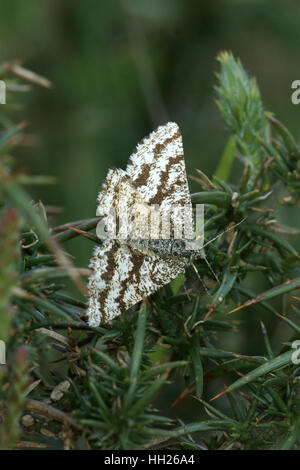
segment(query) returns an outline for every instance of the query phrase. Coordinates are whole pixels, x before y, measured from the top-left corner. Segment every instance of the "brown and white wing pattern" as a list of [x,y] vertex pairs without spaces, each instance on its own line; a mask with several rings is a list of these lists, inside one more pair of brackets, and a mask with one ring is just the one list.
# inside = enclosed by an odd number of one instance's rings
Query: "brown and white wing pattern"
[[173,122],[169,122],[159,127],[154,131],[139,144],[137,146],[136,150],[130,157],[126,172],[145,202],[152,204],[190,204],[190,196],[184,160],[183,145],[180,130],[177,124]]
[[91,266],[93,273],[89,280],[88,288],[90,294],[88,311],[89,325],[94,326],[108,322],[128,309],[147,296],[153,293],[183,272],[185,268],[185,261],[179,258],[169,259],[164,259],[154,253],[144,254],[140,253],[129,246],[117,240],[109,240],[96,249],[91,261]]
[[[192,209],[183,154],[183,148],[180,130],[176,123],[170,122],[156,129],[138,145],[136,150],[131,156],[126,171],[120,170],[110,170],[99,194],[97,214],[107,217],[107,222],[111,224],[110,209],[113,207],[118,217],[135,203],[140,205],[143,215],[147,218],[151,205],[159,205],[161,218],[167,207],[175,205],[188,207],[191,214]],[[139,250],[124,239],[115,239],[111,238],[104,241],[103,245],[97,247],[91,260],[90,266],[93,271],[88,283],[89,297],[88,316],[90,325],[96,326],[112,319],[141,300],[172,280],[185,270],[186,260],[178,257],[163,257],[151,251]],[[173,228],[177,224],[176,213],[172,218]],[[187,216],[192,227],[192,215]]]

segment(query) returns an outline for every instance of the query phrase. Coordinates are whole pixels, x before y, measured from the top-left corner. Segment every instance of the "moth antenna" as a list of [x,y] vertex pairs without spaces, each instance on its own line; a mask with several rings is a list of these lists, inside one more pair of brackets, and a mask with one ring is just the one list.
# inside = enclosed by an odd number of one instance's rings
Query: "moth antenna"
[[190,263],[194,270],[198,278],[203,286],[206,293],[206,294],[210,296],[211,295],[208,290],[204,282],[199,274],[197,269],[193,262],[191,260],[191,263]]
[[[215,237],[204,244],[202,248],[203,250],[203,248],[211,243],[225,233],[231,230],[239,225],[246,220],[246,217],[233,226],[227,229],[220,234],[219,234]],[[204,259],[210,270],[213,274],[213,275],[219,284],[220,283],[219,279],[217,275],[214,271],[205,254],[204,249],[201,253],[201,257]],[[201,281],[204,286],[207,293],[208,293],[206,287],[203,282],[194,264],[192,263],[193,268],[197,274],[198,277]]]
[[205,254],[203,250],[202,256],[206,263],[213,274],[217,282],[220,283],[219,279],[217,275],[214,271]]
[[221,233],[216,236],[212,239],[207,242],[203,245],[202,249],[224,234],[238,226],[243,222],[246,220],[246,216],[245,218],[241,220],[241,221],[225,230]]

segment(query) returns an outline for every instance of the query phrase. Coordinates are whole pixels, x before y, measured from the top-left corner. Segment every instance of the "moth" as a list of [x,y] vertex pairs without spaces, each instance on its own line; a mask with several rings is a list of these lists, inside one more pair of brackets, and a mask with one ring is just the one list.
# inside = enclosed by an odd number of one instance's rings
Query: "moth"
[[[102,216],[109,233],[118,225],[119,237],[108,236],[95,250],[90,263],[92,273],[88,282],[89,303],[87,312],[89,324],[93,326],[108,322],[174,279],[183,272],[192,259],[200,257],[203,250],[186,243],[191,237],[193,230],[193,214],[185,166],[182,139],[178,124],[169,122],[154,131],[137,146],[136,150],[130,157],[126,170],[114,169],[109,171],[98,197],[97,215]],[[121,222],[134,206],[139,208],[126,218],[126,224]],[[184,220],[187,237],[182,236],[182,216]],[[166,230],[161,236],[161,229],[164,225],[169,231],[166,237]],[[131,229],[130,234],[134,233],[134,237],[128,236],[128,225]],[[145,230],[150,219],[150,231]],[[135,226],[136,214],[140,223]],[[181,209],[185,209],[183,217]],[[170,207],[176,208],[169,212]]]

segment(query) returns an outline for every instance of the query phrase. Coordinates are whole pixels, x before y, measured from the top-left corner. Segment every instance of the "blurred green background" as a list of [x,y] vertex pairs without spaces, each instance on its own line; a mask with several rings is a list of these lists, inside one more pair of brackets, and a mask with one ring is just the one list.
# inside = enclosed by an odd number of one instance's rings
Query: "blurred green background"
[[[209,176],[213,174],[229,137],[214,101],[215,74],[217,70],[216,55],[224,49],[230,50],[241,59],[248,72],[257,77],[266,109],[271,110],[298,136],[300,108],[291,103],[291,82],[300,78],[300,3],[295,0],[215,0],[211,1],[181,0],[85,0],[5,0],[0,3],[0,61],[22,59],[25,66],[50,79],[54,84],[52,91],[36,87],[31,94],[13,96],[13,101],[26,103],[26,110],[17,111],[20,120],[29,120],[28,132],[38,135],[38,146],[16,149],[17,166],[34,174],[48,174],[59,178],[56,186],[33,188],[31,192],[37,201],[41,199],[45,204],[64,207],[64,212],[56,217],[55,224],[95,216],[97,194],[109,168],[126,166],[129,156],[137,142],[157,126],[172,119],[180,125],[183,136],[187,172],[192,175],[196,166]],[[248,308],[248,329],[233,341],[230,335],[224,347],[241,351],[259,353],[258,348],[264,350],[257,315],[252,316]],[[94,246],[83,238],[70,241],[68,248],[74,256],[77,265],[86,267]],[[277,346],[285,328],[267,314],[265,319],[273,332]],[[239,166],[233,170],[231,181],[237,180]],[[199,190],[196,183],[190,182],[191,191]],[[260,346],[255,342],[259,335]]]
[[[214,101],[215,73],[217,69],[216,56],[221,50],[229,49],[240,58],[248,71],[257,78],[266,108],[271,110],[297,134],[300,108],[290,103],[291,81],[299,78],[300,6],[298,1],[250,0],[223,0],[204,2],[193,0],[112,0],[108,1],[88,0],[84,2],[77,0],[12,0],[0,2],[0,20],[1,60],[23,59],[25,66],[49,78],[54,84],[52,91],[35,87],[33,93],[20,97],[15,95],[13,99],[26,101],[27,109],[20,112],[20,120],[26,118],[30,123],[28,131],[39,136],[39,144],[34,148],[18,149],[18,166],[36,174],[49,174],[59,177],[56,187],[34,188],[33,195],[45,203],[64,207],[64,212],[55,221],[62,222],[91,217],[95,214],[97,192],[110,167],[125,167],[129,156],[138,141],[156,126],[168,120],[176,120],[182,129],[187,169],[190,175],[197,166],[209,175],[214,172],[228,136]],[[77,264],[86,266],[92,249],[89,243],[77,240],[70,242],[70,248],[76,256]],[[191,190],[198,190],[197,185],[191,182]]]

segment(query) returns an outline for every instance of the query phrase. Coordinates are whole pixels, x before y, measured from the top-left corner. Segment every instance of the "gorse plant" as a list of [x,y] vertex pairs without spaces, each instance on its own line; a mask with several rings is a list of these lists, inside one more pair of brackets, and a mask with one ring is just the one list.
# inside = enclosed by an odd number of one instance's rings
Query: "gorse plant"
[[[295,290],[300,287],[300,257],[295,246],[285,238],[284,232],[293,233],[292,229],[279,224],[274,217],[274,209],[280,205],[296,207],[300,197],[300,151],[292,135],[271,113],[265,111],[256,82],[248,76],[240,62],[229,53],[221,53],[218,58],[220,65],[216,90],[217,103],[231,135],[215,175],[211,180],[199,170],[193,179],[199,184],[200,191],[192,195],[192,202],[205,204],[205,239],[216,239],[205,248],[207,259],[217,277],[218,283],[204,260],[197,260],[196,265],[205,289],[191,267],[186,273],[111,323],[92,328],[86,323],[85,278],[91,271],[74,267],[63,248],[64,241],[84,235],[87,243],[100,243],[92,232],[99,219],[82,220],[51,228],[48,222],[50,210],[41,203],[33,204],[24,185],[46,183],[48,178],[26,176],[16,171],[8,152],[24,138],[22,126],[14,126],[6,114],[6,106],[1,106],[0,169],[1,224],[0,231],[0,339],[6,342],[7,364],[0,366],[0,447],[115,449],[169,448],[174,449],[297,449],[300,441],[300,369],[294,358],[293,340],[300,339],[300,310]],[[240,309],[246,316],[250,305],[257,305],[257,315],[268,314],[277,325],[288,324],[284,340],[272,349],[273,340],[262,323],[262,341],[265,346],[265,355],[247,355],[222,348],[222,337],[233,330],[239,335],[244,327],[236,322],[233,311]],[[176,419],[176,407],[190,397],[194,402],[193,421]],[[0,68],[0,78],[6,80],[9,100],[9,83],[15,83],[15,63]],[[240,180],[235,184],[228,181],[235,155],[242,165]],[[43,79],[22,69],[24,78],[44,84]],[[211,387],[216,379],[220,400],[211,401]],[[254,273],[261,279],[260,286],[267,286],[266,290],[251,287]],[[77,295],[64,284],[71,279],[79,289]],[[243,223],[224,233],[228,228],[244,219]],[[173,382],[179,383],[174,393]]]

